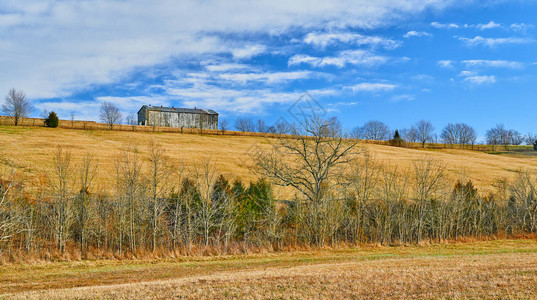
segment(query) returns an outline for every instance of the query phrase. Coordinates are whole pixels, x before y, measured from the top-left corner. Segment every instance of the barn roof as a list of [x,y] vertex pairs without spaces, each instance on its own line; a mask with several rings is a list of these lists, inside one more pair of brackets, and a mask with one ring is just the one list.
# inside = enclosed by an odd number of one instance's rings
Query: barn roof
[[219,115],[213,110],[209,110],[194,108],[195,109],[189,108],[177,108],[173,107],[153,106],[143,105],[141,109],[145,108],[148,110],[153,110],[165,112],[174,112],[183,113],[200,114]]

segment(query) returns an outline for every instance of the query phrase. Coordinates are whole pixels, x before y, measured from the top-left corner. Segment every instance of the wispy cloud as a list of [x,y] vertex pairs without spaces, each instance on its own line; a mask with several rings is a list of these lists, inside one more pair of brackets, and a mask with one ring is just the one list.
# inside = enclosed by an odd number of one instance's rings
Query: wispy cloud
[[479,46],[479,45],[491,47],[495,47],[501,45],[525,44],[534,42],[534,40],[529,38],[512,37],[500,38],[486,38],[481,36],[477,36],[473,38],[460,37],[456,37],[463,42],[468,46]]
[[275,72],[253,73],[230,73],[220,74],[219,77],[225,80],[232,81],[240,83],[245,83],[253,81],[262,82],[269,84],[278,83],[295,80],[308,78],[314,74],[313,72],[309,71],[297,71],[295,72]]
[[331,32],[325,33],[317,32],[313,32],[306,35],[303,40],[305,43],[321,47],[325,47],[331,44],[340,43],[351,44],[360,46],[362,45],[366,45],[374,47],[382,47],[388,49],[393,49],[397,48],[400,44],[400,42],[390,39],[382,37],[376,36],[368,36],[360,34],[348,32]]
[[391,103],[392,102],[409,101],[413,101],[415,99],[414,95],[404,94],[400,95],[396,95],[390,98]]
[[465,70],[460,72],[459,77],[463,77],[462,81],[474,85],[491,84],[496,82],[496,77],[492,75],[478,75],[478,73],[474,71],[471,71]]
[[288,62],[288,66],[304,64],[308,64],[314,67],[335,66],[339,68],[345,67],[347,65],[353,65],[374,66],[384,64],[389,60],[388,57],[376,55],[369,51],[363,50],[349,50],[340,52],[337,56],[315,57],[299,54],[291,57]]
[[451,60],[441,60],[436,63],[441,67],[446,68],[453,68],[454,66],[454,62]]
[[351,88],[353,92],[375,92],[386,91],[390,91],[398,87],[398,86],[394,84],[382,83],[377,83],[363,82],[365,83],[361,83],[353,85],[347,88]]
[[431,25],[432,26],[439,29],[455,29],[459,28],[459,25],[455,24],[456,23],[451,23],[445,24],[437,22],[432,22]]
[[479,76],[481,75],[477,75],[473,76],[469,76],[463,79],[463,81],[468,82],[472,84],[480,85],[485,84],[491,84],[496,82],[496,77],[492,75],[489,76],[485,75]]
[[489,23],[483,24],[479,24],[475,25],[476,28],[480,30],[494,29],[497,28],[502,28],[504,27],[500,24],[493,22],[495,21],[490,21]]
[[229,63],[206,62],[205,62],[202,62],[201,65],[202,65],[209,71],[214,72],[218,72],[237,71],[249,70],[254,69],[250,66],[245,64]]
[[461,62],[464,64],[468,67],[483,67],[504,68],[519,69],[523,68],[523,64],[519,62],[514,61],[498,60],[465,60]]
[[403,35],[404,38],[419,37],[430,37],[433,35],[427,32],[409,31],[407,33]]
[[24,87],[29,97],[36,98],[68,96],[89,86],[119,82],[137,69],[165,64],[173,60],[189,59],[209,54],[231,54],[235,59],[244,60],[263,53],[267,49],[251,40],[245,47],[237,47],[237,42],[230,42],[230,36],[260,36],[264,34],[285,33],[292,29],[319,29],[335,23],[344,28],[374,28],[393,23],[403,17],[416,14],[431,8],[440,9],[453,3],[449,0],[419,1],[377,1],[359,0],[340,5],[329,4],[320,0],[299,0],[290,5],[284,1],[233,1],[229,2],[184,0],[178,5],[167,0],[155,0],[149,5],[143,0],[123,1],[104,1],[94,0],[80,1],[2,0],[0,15],[0,42],[1,57],[0,90],[6,90],[12,87]]
[[231,52],[234,58],[239,59],[247,59],[257,55],[261,54],[266,51],[266,46],[264,45],[250,45],[245,47],[232,49]]
[[509,26],[510,28],[511,29],[515,31],[524,32],[530,28],[533,28],[534,26],[529,24],[521,23],[514,23]]

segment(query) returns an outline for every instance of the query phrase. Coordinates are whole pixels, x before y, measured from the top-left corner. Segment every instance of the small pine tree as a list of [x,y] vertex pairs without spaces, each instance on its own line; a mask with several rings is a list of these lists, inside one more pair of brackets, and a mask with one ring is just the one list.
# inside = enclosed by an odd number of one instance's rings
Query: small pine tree
[[533,146],[535,151],[537,151],[537,139],[535,142],[534,140]]
[[58,127],[59,123],[59,119],[56,114],[56,113],[52,111],[49,115],[45,120],[45,126],[49,127],[54,128]]
[[395,130],[395,132],[393,138],[389,141],[392,146],[402,146],[403,142],[403,139],[402,139],[398,130]]

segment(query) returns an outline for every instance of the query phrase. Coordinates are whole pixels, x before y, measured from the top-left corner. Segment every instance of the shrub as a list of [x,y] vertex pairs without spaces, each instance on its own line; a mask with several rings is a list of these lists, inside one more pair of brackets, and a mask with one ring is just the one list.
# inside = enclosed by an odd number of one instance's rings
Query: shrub
[[45,119],[44,124],[45,122],[45,126],[49,127],[54,128],[58,127],[59,123],[59,119],[56,114],[57,113],[53,112],[54,111],[50,112],[49,116]]

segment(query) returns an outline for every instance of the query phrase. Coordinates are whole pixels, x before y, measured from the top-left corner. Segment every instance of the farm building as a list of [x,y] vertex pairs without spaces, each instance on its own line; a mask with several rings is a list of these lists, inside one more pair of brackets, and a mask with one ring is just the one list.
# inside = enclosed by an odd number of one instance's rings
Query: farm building
[[138,125],[155,126],[189,128],[218,129],[218,113],[212,110],[181,108],[144,105],[138,112]]

